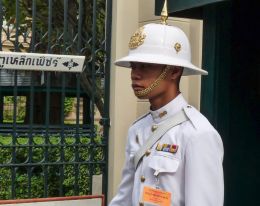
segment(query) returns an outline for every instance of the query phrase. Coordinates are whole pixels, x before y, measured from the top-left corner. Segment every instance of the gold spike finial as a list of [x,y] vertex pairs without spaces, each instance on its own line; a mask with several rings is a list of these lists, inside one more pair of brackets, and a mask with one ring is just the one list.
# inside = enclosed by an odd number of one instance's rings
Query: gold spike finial
[[164,3],[163,8],[161,14],[161,23],[165,25],[168,23],[166,22],[168,18],[168,13],[167,4],[167,0],[165,0]]

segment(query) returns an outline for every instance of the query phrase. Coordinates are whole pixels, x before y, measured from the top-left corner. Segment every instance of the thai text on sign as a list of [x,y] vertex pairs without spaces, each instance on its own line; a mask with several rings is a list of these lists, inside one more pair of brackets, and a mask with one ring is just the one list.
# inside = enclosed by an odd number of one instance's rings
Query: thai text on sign
[[66,72],[82,72],[85,58],[85,56],[65,55],[45,54],[33,53],[11,52],[0,52],[0,69],[21,70],[45,71]]

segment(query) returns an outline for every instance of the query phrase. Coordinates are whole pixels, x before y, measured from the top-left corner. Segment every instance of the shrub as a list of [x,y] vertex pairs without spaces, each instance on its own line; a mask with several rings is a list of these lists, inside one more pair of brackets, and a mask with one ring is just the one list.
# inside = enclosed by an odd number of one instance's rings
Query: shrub
[[[75,190],[78,186],[78,195],[90,194],[91,190],[91,179],[93,174],[98,174],[102,173],[102,165],[96,164],[89,164],[88,161],[102,161],[104,157],[103,149],[99,146],[96,146],[102,141],[100,137],[95,138],[96,147],[90,142],[90,138],[86,137],[80,137],[78,143],[74,137],[67,137],[64,139],[64,143],[61,143],[60,138],[56,136],[50,137],[47,141],[47,146],[43,137],[33,137],[33,143],[30,147],[29,144],[28,138],[17,138],[15,147],[11,147],[12,137],[4,137],[0,136],[0,167],[0,194],[0,199],[12,199],[12,184],[15,191],[15,198],[29,198],[44,197],[44,189],[45,181],[47,181],[47,193],[49,197],[58,196],[68,196],[77,194]],[[11,163],[21,164],[14,169],[8,165]],[[15,175],[15,181],[12,182],[12,174]],[[37,163],[37,166],[29,165],[32,163]],[[46,161],[49,165],[43,166]],[[81,162],[81,164],[75,164],[75,162]]]
[[73,111],[74,101],[75,103],[75,98],[71,97],[66,97],[64,101],[64,115],[66,116],[71,112]]

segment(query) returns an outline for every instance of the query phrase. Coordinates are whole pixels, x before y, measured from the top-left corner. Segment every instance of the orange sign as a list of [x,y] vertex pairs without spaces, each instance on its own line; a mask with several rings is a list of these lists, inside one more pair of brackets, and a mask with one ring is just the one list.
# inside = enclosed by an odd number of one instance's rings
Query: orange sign
[[160,206],[170,206],[171,204],[171,193],[162,190],[149,187],[144,187],[143,194],[143,201],[145,202],[154,204]]

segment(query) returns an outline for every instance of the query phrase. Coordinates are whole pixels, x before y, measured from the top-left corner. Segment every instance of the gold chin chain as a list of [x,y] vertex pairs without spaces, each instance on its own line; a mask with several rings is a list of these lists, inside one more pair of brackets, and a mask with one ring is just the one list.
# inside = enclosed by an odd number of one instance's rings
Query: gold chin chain
[[142,97],[147,95],[148,94],[159,85],[162,80],[165,79],[167,72],[170,69],[169,66],[166,66],[162,73],[159,76],[151,85],[143,90],[139,91],[136,91],[135,94],[137,97]]

